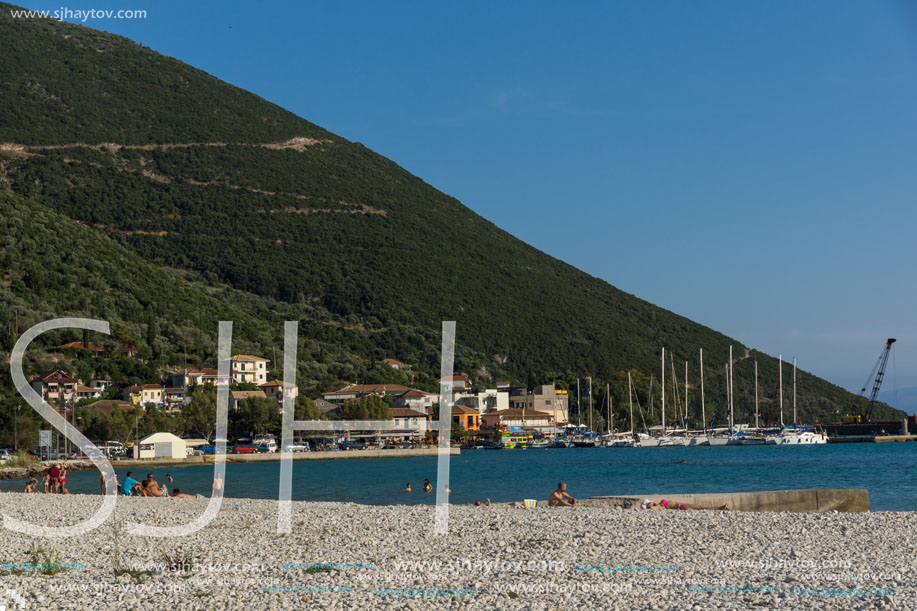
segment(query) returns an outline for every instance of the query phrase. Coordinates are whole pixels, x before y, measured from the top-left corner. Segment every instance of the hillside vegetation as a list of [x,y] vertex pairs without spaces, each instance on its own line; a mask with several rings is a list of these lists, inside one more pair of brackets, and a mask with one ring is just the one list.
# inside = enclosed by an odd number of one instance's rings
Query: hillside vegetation
[[[4,281],[0,289],[3,349],[31,322],[67,313],[121,322],[123,334],[147,345],[149,367],[164,369],[193,360],[212,365],[217,320],[235,320],[238,349],[279,359],[283,320],[302,320],[301,383],[315,393],[341,379],[356,381],[412,381],[377,363],[386,356],[410,363],[421,374],[413,382],[432,386],[437,370],[440,321],[457,320],[457,368],[485,385],[502,378],[521,383],[556,380],[568,386],[577,374],[595,376],[597,383],[629,368],[647,374],[658,371],[661,346],[675,353],[677,372],[689,358],[696,378],[696,353],[703,346],[711,381],[726,360],[730,343],[740,357],[748,349],[736,340],[621,291],[527,245],[363,145],[347,141],[256,96],[128,40],[80,26],[46,20],[11,20],[7,5],[1,5],[0,32],[5,54],[0,66],[0,178],[9,189],[2,194]],[[798,391],[805,415],[824,419],[849,412],[857,400],[843,389],[801,371]],[[750,358],[736,365],[736,396],[751,390]],[[755,352],[762,380],[775,380],[776,360]]]

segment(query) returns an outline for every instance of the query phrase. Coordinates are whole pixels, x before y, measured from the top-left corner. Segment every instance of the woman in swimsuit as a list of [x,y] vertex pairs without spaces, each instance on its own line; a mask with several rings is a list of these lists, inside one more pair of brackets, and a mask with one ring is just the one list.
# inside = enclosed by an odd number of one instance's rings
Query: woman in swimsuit
[[696,510],[729,510],[730,508],[728,503],[716,508],[710,508],[688,503],[677,503],[671,502],[667,499],[663,499],[658,503],[651,502],[649,499],[645,499],[641,505],[642,508],[647,509]]

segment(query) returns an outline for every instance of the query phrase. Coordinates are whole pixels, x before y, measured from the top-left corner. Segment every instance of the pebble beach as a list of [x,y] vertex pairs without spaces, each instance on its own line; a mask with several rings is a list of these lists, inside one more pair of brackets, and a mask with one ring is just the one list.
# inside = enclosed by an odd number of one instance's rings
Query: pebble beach
[[[41,539],[4,530],[0,538],[0,590],[8,609],[223,609],[353,608],[622,609],[743,609],[747,608],[880,609],[914,609],[917,605],[917,514],[908,512],[795,514],[710,511],[656,511],[586,507],[520,509],[502,505],[449,507],[449,535],[434,535],[434,509],[430,506],[381,506],[293,501],[292,533],[277,535],[277,501],[225,498],[219,513],[208,526],[183,538],[153,538],[128,535],[123,524],[133,521],[162,526],[187,523],[204,512],[208,499],[119,498],[114,514],[98,529],[77,537]],[[100,496],[0,494],[1,513],[44,525],[62,526],[86,519],[102,504]]]

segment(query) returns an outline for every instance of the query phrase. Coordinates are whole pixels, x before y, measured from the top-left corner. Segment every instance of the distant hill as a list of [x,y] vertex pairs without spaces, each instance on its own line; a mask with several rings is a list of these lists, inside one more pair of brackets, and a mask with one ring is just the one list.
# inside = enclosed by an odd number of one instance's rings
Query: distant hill
[[[406,381],[407,374],[379,365],[388,356],[413,365],[419,374],[414,383],[432,384],[437,372],[440,321],[457,320],[457,368],[484,385],[506,377],[517,383],[558,380],[566,384],[577,374],[604,379],[629,368],[648,374],[658,372],[661,346],[695,366],[698,347],[705,350],[711,410],[715,403],[716,370],[725,363],[730,344],[742,359],[736,367],[736,397],[750,396],[753,360],[758,359],[761,381],[775,379],[777,361],[715,331],[624,292],[522,242],[382,156],[198,70],[120,37],[52,20],[10,19],[9,5],[0,5],[0,110],[0,179],[4,184],[3,282],[0,291],[6,350],[24,324],[67,312],[121,322],[126,335],[146,343],[162,369],[183,363],[189,353],[204,360],[213,354],[217,318],[235,319],[240,346],[275,357],[283,319],[302,320],[301,382],[314,390],[338,381]],[[805,419],[829,419],[856,406],[859,399],[837,386],[800,371],[799,410]],[[619,265],[641,265],[638,252]]]

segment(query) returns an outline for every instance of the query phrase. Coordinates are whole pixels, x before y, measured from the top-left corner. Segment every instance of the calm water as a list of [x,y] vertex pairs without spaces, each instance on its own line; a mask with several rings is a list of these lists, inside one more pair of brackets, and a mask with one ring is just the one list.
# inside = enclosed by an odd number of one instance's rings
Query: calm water
[[[568,483],[568,491],[578,498],[598,495],[724,492],[810,488],[868,488],[872,510],[917,510],[917,442],[903,443],[832,444],[806,447],[759,446],[679,448],[581,448],[534,450],[466,451],[451,460],[451,501],[464,504],[489,497],[493,502],[519,500],[526,498],[546,498],[560,479]],[[370,504],[401,504],[434,503],[434,495],[421,492],[424,477],[435,483],[436,457],[307,461],[293,462],[293,500],[346,501]],[[278,498],[279,462],[227,464],[226,495],[231,497]],[[157,481],[164,482],[168,472],[183,492],[209,494],[213,466],[172,467],[152,468]],[[98,471],[86,471],[67,475],[70,492],[99,493]],[[0,490],[21,490],[25,483],[21,480],[0,481]],[[150,469],[133,469],[135,475],[145,476]],[[415,492],[404,494],[405,483],[410,482]],[[127,470],[118,469],[120,481]]]

